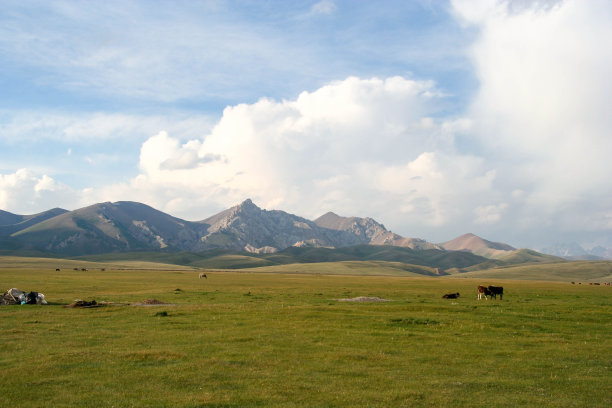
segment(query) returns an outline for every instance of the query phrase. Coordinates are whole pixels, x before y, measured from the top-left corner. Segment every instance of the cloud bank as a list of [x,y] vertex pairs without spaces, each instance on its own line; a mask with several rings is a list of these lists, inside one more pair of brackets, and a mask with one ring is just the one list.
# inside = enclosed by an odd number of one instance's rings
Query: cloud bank
[[362,79],[351,77],[345,80],[333,82],[312,92],[303,92],[294,100],[277,101],[264,98],[253,104],[242,104],[226,108],[221,118],[211,132],[202,138],[182,143],[164,131],[152,137],[142,145],[140,157],[140,175],[128,183],[112,187],[100,193],[106,195],[156,198],[156,205],[185,217],[194,218],[235,204],[248,197],[265,208],[279,208],[312,218],[331,210],[341,213],[373,216],[393,224],[436,228],[453,220],[473,218],[471,210],[466,213],[462,209],[481,202],[480,196],[490,192],[496,172],[486,166],[482,157],[458,153],[455,148],[454,136],[469,129],[469,121],[458,119],[442,121],[433,118],[444,98],[432,82],[411,80],[400,77]]

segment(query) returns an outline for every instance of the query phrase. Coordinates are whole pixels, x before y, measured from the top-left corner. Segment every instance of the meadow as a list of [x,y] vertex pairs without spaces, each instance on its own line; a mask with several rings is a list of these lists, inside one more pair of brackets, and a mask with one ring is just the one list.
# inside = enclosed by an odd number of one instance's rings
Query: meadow
[[[198,271],[152,264],[111,266],[88,263],[88,271],[74,271],[71,264],[57,272],[49,264],[6,260],[0,267],[0,291],[13,287],[45,293],[49,305],[0,306],[0,393],[7,405],[46,407],[270,407],[612,407],[612,287],[478,277],[376,276],[376,264],[369,264],[373,274],[347,274],[345,264],[339,276],[328,263],[318,274],[315,267],[297,274],[295,265],[267,272],[206,270],[209,279],[197,279]],[[503,285],[504,300],[476,300],[477,284]],[[109,303],[97,308],[65,308],[77,298]],[[365,297],[385,299],[379,302],[347,302],[338,300]],[[443,293],[461,292],[458,300],[442,300]],[[167,304],[148,306],[137,305],[152,298]]]

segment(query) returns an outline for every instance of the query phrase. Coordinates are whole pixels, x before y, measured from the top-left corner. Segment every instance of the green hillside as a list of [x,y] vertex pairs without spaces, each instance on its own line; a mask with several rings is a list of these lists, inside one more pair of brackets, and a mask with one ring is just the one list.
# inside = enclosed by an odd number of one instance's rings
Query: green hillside
[[568,282],[573,281],[577,283],[602,282],[612,282],[612,261],[563,261],[556,263],[533,263],[520,265],[506,266],[474,271],[453,275],[453,277],[464,278],[509,279],[526,280],[564,281]]
[[58,269],[62,270],[75,268],[80,269],[85,268],[90,270],[113,269],[118,270],[122,269],[131,270],[194,270],[193,267],[161,262],[153,262],[145,260],[132,259],[114,260],[109,259],[96,261],[92,260],[44,257],[22,256],[0,256],[0,266],[7,269],[16,268],[30,268],[52,272]]
[[403,276],[407,277],[428,276],[436,276],[435,268],[413,265],[397,262],[375,261],[343,261],[339,262],[330,262],[310,263],[290,264],[252,268],[244,271],[253,272],[276,273],[318,274],[323,275],[349,275],[372,276]]
[[550,255],[543,254],[533,250],[527,249],[519,249],[499,258],[502,264],[507,265],[513,264],[534,263],[554,263],[563,262],[566,261],[562,258]]

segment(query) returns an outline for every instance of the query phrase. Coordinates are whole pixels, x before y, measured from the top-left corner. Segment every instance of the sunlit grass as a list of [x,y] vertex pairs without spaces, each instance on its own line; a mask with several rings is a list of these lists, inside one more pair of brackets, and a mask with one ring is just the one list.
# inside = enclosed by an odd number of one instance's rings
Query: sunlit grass
[[[0,364],[0,392],[7,401],[21,401],[27,396],[28,405],[42,407],[78,406],[83,407],[336,407],[503,406],[606,407],[611,405],[612,287],[560,283],[377,276],[344,276],[207,271],[208,279],[199,279],[195,271],[53,271],[28,268],[0,268],[0,285],[44,292],[50,306],[0,306]],[[477,301],[475,287],[484,281],[505,286],[504,301]],[[110,302],[115,304],[91,309],[72,309],[63,307],[77,298]],[[384,298],[387,302],[353,303],[336,300],[362,296]],[[155,298],[170,305],[144,307],[127,305]],[[461,292],[459,300],[445,300],[440,297],[446,292]]]

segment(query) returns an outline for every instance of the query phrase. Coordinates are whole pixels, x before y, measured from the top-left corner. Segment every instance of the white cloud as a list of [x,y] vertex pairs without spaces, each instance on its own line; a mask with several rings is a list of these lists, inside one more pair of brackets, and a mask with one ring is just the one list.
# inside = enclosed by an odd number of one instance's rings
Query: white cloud
[[443,97],[432,82],[408,80],[400,77],[362,79],[351,77],[343,81],[335,81],[312,92],[303,92],[294,100],[276,101],[264,98],[255,103],[227,107],[218,123],[203,138],[182,142],[165,132],[160,132],[143,143],[140,156],[140,175],[128,182],[88,192],[88,201],[123,199],[144,200],[160,209],[188,219],[200,219],[250,197],[263,208],[281,209],[312,218],[330,210],[346,215],[373,216],[401,230],[416,227],[430,228],[442,226],[458,219],[471,220],[471,208],[482,203],[482,196],[493,197],[496,173],[477,156],[456,153],[454,146],[454,134],[470,130],[470,122],[463,119],[440,121],[432,117]]
[[483,206],[479,206],[474,209],[474,214],[476,215],[475,224],[494,224],[501,220],[502,214],[508,206],[506,203],[495,204]]
[[518,219],[530,219],[529,228],[541,227],[580,230],[587,225],[599,225],[602,230],[608,229],[605,216],[611,205],[612,185],[609,181],[612,165],[608,157],[612,149],[612,117],[609,113],[609,103],[612,86],[609,75],[612,69],[612,49],[605,40],[612,37],[612,6],[610,2],[596,0],[587,2],[574,0],[539,2],[466,1],[458,0],[452,2],[456,13],[479,30],[479,35],[470,52],[481,87],[467,113],[472,123],[472,135],[482,150],[480,154],[497,163],[500,182],[509,193]]
[[53,179],[46,175],[39,176],[32,171],[24,168],[10,174],[0,174],[0,208],[9,211],[15,212],[21,214],[30,214],[39,212],[57,206],[63,206],[72,207],[78,200],[78,194],[68,186],[58,183]]

